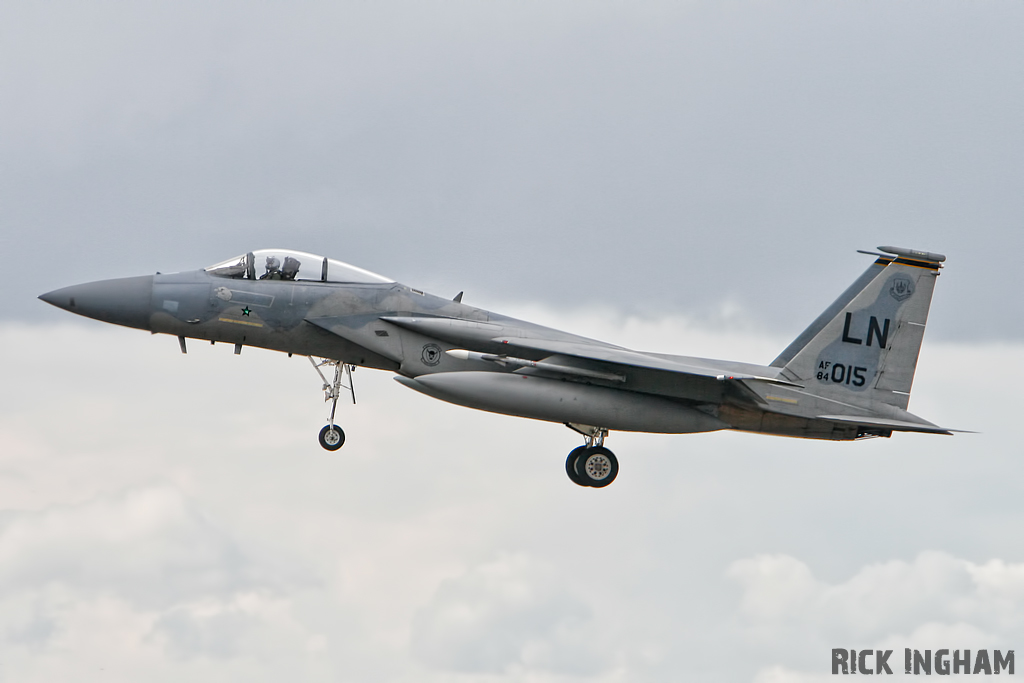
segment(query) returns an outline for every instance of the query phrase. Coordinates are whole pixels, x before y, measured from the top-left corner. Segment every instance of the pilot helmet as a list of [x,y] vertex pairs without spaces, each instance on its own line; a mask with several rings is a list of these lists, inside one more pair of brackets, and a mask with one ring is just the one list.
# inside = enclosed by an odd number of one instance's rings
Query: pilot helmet
[[276,271],[280,269],[280,260],[273,256],[268,256],[266,259],[266,268],[268,272]]

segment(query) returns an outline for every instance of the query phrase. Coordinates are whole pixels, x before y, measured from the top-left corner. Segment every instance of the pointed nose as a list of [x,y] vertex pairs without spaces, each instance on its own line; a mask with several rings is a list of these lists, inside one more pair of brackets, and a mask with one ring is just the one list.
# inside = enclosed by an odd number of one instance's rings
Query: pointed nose
[[38,298],[50,304],[74,313],[106,322],[142,329],[149,329],[152,304],[153,276],[134,277],[106,280],[71,286],[45,293]]

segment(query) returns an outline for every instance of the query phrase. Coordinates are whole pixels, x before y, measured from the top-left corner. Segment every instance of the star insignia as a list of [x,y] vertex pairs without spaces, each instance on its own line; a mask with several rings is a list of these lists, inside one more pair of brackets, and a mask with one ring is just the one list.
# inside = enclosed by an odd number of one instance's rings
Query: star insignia
[[250,316],[251,310],[248,306],[247,306],[242,309],[242,314],[245,316]]

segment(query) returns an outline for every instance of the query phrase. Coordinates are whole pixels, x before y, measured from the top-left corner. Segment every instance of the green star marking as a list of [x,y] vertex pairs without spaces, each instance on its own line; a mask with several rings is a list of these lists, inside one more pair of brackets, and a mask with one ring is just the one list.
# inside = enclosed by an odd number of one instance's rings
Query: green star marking
[[251,312],[251,309],[247,306],[242,309],[242,314],[245,316],[249,316]]

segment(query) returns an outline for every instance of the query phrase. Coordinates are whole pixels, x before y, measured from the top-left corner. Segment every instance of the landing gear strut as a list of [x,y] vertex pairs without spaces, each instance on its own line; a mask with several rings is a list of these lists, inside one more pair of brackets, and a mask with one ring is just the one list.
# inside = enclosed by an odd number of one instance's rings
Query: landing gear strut
[[616,478],[619,468],[616,456],[602,444],[608,433],[607,429],[566,423],[567,427],[585,436],[586,444],[571,451],[566,460],[566,472],[571,481],[579,486],[600,488],[609,485]]
[[[351,394],[353,405],[356,401],[352,373],[355,367],[337,360],[323,359],[318,362],[310,356],[309,360],[323,381],[323,390],[325,394],[325,402],[330,401],[331,405],[329,423],[319,432],[319,443],[325,450],[334,451],[340,449],[345,443],[345,432],[335,424],[335,416],[337,404],[342,389],[348,389]],[[329,382],[320,368],[324,366],[333,367],[334,371],[333,381]],[[347,379],[347,384],[343,381]]]

